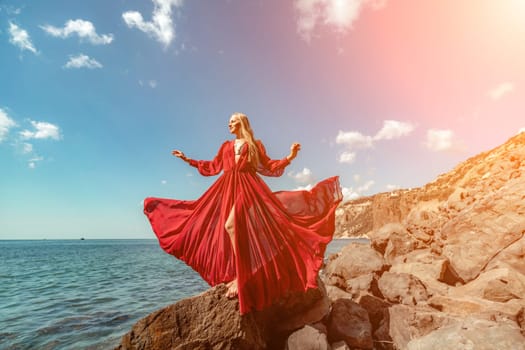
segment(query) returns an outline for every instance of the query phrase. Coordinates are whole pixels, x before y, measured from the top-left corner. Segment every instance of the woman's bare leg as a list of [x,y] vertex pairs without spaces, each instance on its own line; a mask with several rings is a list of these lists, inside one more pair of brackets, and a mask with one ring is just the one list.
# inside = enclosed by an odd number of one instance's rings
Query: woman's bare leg
[[[234,259],[236,256],[235,233],[235,224],[234,217],[235,207],[232,207],[228,217],[225,224],[225,229],[229,235],[231,242],[234,254]],[[235,298],[238,294],[237,279],[235,279],[227,284],[228,288],[226,295],[229,298]]]

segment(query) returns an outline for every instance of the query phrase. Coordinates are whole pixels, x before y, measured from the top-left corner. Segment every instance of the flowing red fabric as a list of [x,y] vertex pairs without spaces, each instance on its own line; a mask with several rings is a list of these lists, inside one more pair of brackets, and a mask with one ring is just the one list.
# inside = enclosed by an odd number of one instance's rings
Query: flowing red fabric
[[[225,141],[212,161],[199,161],[191,160],[190,165],[195,166],[204,177],[223,173],[199,199],[190,201],[158,198],[146,198],[144,204],[144,212],[148,217],[161,246],[166,252],[182,260],[199,273],[206,282],[212,286],[237,279],[240,314],[263,309],[292,291],[301,291],[317,287],[317,274],[322,264],[326,245],[331,241],[335,226],[335,210],[342,198],[338,178],[334,177],[321,181],[311,191],[282,191],[273,193],[257,173],[267,176],[281,176],[289,163],[287,159],[273,160],[268,157],[261,142],[257,141],[260,157],[260,165],[256,170],[248,160],[248,146],[242,147],[240,158],[235,162],[234,141]],[[233,244],[224,226],[233,206],[235,211],[235,235]],[[231,244],[236,246],[236,255]]]

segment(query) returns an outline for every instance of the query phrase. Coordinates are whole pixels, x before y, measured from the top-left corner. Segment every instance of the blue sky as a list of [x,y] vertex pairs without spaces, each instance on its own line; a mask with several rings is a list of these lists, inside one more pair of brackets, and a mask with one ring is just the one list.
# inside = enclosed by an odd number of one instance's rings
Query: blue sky
[[525,4],[516,0],[501,1],[478,0],[427,2],[372,0],[330,0],[260,1],[220,0],[207,2],[170,0],[72,1],[0,1],[0,219],[0,239],[107,238],[154,238],[142,211],[142,199],[148,196],[187,199],[197,198],[216,178],[205,178],[169,153],[176,147],[195,159],[211,159],[228,135],[227,124],[230,114],[239,111],[248,114],[255,132],[274,159],[287,155],[292,142],[301,142],[303,149],[282,178],[266,180],[274,190],[305,188],[326,177],[339,174],[346,198],[424,185],[467,158],[502,144],[525,126],[522,116],[525,51]]

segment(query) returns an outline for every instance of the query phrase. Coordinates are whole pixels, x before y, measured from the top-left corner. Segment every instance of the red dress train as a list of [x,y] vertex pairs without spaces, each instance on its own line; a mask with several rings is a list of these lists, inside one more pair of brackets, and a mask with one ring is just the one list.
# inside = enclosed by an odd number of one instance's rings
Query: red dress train
[[[147,198],[144,202],[144,212],[147,216],[162,248],[168,253],[184,261],[201,275],[204,280],[212,286],[237,278],[240,313],[244,314],[252,310],[260,310],[270,305],[291,291],[301,291],[317,287],[316,276],[322,264],[326,245],[331,241],[335,226],[335,210],[342,198],[337,176],[319,182],[311,191],[282,191],[273,193],[257,173],[267,176],[281,176],[289,162],[286,158],[272,161],[267,155],[261,141],[257,142],[260,155],[260,166],[256,170],[248,161],[248,146],[242,147],[240,158],[235,162],[234,141],[225,141],[212,161],[191,160],[190,165],[195,166],[202,175],[211,176],[224,172],[199,199],[190,201],[158,198]],[[233,250],[231,240],[224,226],[233,206],[235,210],[235,234],[236,256]]]

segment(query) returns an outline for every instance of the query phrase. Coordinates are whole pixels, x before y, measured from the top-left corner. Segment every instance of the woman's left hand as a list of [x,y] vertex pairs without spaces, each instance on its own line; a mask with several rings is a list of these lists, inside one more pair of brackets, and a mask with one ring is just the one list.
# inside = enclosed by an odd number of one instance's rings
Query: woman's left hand
[[290,161],[296,157],[298,152],[301,148],[301,145],[298,143],[293,143],[290,148],[290,155],[287,157],[289,161]]

